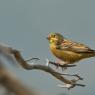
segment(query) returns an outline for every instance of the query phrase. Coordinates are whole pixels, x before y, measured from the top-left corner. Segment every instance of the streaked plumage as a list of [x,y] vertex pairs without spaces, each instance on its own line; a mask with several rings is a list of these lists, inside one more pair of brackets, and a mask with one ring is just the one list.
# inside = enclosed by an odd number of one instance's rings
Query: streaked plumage
[[80,60],[85,58],[94,57],[95,55],[95,50],[90,49],[89,47],[83,44],[71,41],[71,40],[66,39],[59,33],[52,33],[47,37],[49,41],[49,43],[50,49],[53,54],[58,58],[65,62],[65,64],[72,64]]

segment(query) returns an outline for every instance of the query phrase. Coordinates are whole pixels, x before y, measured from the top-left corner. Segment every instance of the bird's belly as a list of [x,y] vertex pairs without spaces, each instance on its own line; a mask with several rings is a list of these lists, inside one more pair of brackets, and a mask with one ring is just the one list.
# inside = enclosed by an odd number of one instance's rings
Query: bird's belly
[[81,55],[77,53],[75,53],[71,51],[66,51],[54,49],[51,49],[52,53],[57,57],[62,60],[70,63],[71,64],[75,62],[80,60],[81,59]]

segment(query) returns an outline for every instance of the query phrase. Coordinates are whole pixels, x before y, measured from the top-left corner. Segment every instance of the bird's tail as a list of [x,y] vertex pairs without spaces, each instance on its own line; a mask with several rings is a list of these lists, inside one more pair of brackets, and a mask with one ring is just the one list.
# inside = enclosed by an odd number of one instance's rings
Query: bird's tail
[[88,52],[84,54],[83,54],[85,58],[94,57],[95,57],[95,50],[91,51],[93,52]]

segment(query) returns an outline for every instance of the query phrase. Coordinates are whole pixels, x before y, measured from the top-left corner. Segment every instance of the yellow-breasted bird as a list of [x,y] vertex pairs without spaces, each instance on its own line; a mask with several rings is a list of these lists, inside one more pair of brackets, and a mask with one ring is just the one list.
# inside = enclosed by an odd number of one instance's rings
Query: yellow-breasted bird
[[49,44],[51,52],[58,58],[62,61],[57,64],[63,65],[66,64],[64,65],[68,64],[72,64],[86,58],[93,57],[95,56],[95,50],[90,49],[89,47],[83,44],[69,40],[65,38],[59,33],[52,33],[48,35],[47,39],[49,40]]

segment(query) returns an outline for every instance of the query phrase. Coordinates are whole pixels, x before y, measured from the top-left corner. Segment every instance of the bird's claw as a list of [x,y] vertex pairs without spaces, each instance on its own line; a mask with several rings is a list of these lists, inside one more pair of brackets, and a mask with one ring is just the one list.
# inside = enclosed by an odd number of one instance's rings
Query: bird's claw
[[59,64],[56,64],[56,69],[58,69],[59,68]]

